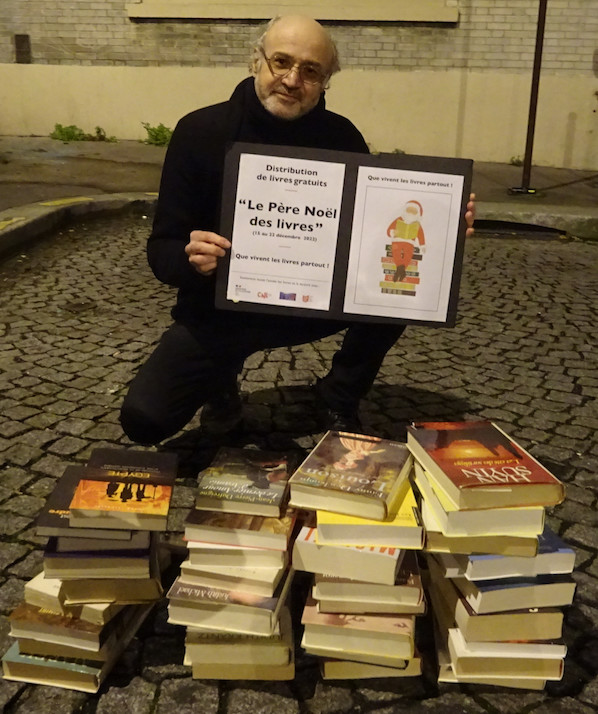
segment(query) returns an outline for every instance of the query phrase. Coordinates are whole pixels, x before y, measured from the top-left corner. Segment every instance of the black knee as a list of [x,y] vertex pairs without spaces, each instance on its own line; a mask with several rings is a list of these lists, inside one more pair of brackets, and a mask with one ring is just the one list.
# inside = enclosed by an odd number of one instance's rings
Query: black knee
[[120,422],[124,432],[131,441],[145,446],[156,445],[168,436],[167,431],[163,425],[153,419],[147,414],[136,408],[128,405],[125,403],[121,409],[120,418]]

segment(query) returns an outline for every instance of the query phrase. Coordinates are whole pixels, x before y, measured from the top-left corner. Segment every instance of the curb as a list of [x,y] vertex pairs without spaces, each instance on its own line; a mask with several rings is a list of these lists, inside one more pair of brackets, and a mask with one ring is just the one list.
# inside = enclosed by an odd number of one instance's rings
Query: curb
[[[0,260],[18,250],[25,245],[59,227],[72,218],[103,212],[118,212],[135,205],[153,207],[157,201],[158,192],[136,192],[104,194],[90,197],[79,196],[28,204],[0,212]],[[476,206],[476,222],[489,221],[542,227],[560,231],[572,237],[598,241],[598,207],[572,207],[543,204],[532,207],[523,207],[517,203],[500,203],[478,202]]]
[[136,193],[121,193],[105,194],[91,197],[79,196],[27,204],[0,212],[0,259],[18,250],[27,244],[66,223],[69,219],[97,213],[121,211],[135,205],[151,208],[157,200],[158,192],[140,192]]

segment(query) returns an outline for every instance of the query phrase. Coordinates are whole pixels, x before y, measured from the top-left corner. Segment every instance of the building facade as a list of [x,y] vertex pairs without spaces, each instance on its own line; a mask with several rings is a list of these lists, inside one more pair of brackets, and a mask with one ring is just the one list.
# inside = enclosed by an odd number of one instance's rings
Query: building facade
[[[346,0],[264,3],[248,6],[233,2],[212,3],[199,0],[3,0],[0,8],[0,134],[48,135],[56,123],[75,124],[90,132],[98,125],[121,140],[144,137],[143,122],[173,126],[182,113],[227,98],[238,81],[248,74],[248,55],[265,19],[279,12],[307,12],[328,25],[338,45],[343,69],[327,92],[328,107],[352,118],[375,150],[465,157],[486,161],[511,161],[524,153],[540,0],[387,0],[349,4]],[[542,59],[534,155],[536,164],[595,169],[598,165],[598,0],[548,0]]]

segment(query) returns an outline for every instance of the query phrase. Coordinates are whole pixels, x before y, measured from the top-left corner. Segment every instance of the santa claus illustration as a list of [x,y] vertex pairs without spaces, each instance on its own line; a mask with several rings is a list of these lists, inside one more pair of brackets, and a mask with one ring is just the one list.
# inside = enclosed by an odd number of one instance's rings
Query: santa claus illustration
[[423,208],[417,200],[409,200],[405,205],[400,216],[391,222],[387,229],[387,236],[392,238],[391,250],[396,269],[392,281],[397,282],[404,279],[409,264],[413,258],[416,240],[420,248],[420,252],[425,252],[425,238],[421,223]]

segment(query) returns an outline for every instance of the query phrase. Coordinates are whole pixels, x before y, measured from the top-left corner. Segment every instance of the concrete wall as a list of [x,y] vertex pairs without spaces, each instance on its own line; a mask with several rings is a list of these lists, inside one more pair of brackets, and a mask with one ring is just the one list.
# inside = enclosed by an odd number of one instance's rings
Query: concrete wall
[[[240,79],[247,76],[246,59],[260,24],[257,18],[202,19],[202,0],[171,3],[171,7],[198,8],[196,17],[137,19],[130,8],[166,6],[158,0],[129,3],[119,0],[1,0],[0,11],[0,135],[48,135],[55,123],[74,124],[92,133],[96,125],[121,139],[144,138],[143,122],[173,126],[184,112],[226,98]],[[416,0],[438,21],[370,22],[343,20],[341,0],[325,1],[330,28],[339,46],[344,70],[335,78],[327,95],[328,107],[351,117],[376,151],[399,149],[416,153],[470,157],[482,161],[507,161],[524,153],[538,5],[530,0]],[[596,169],[598,163],[598,0],[549,0],[544,47],[534,157],[536,164]],[[33,64],[15,64],[14,35],[29,34]],[[443,6],[458,9],[458,22],[441,20]],[[396,7],[415,4],[403,0]]]

